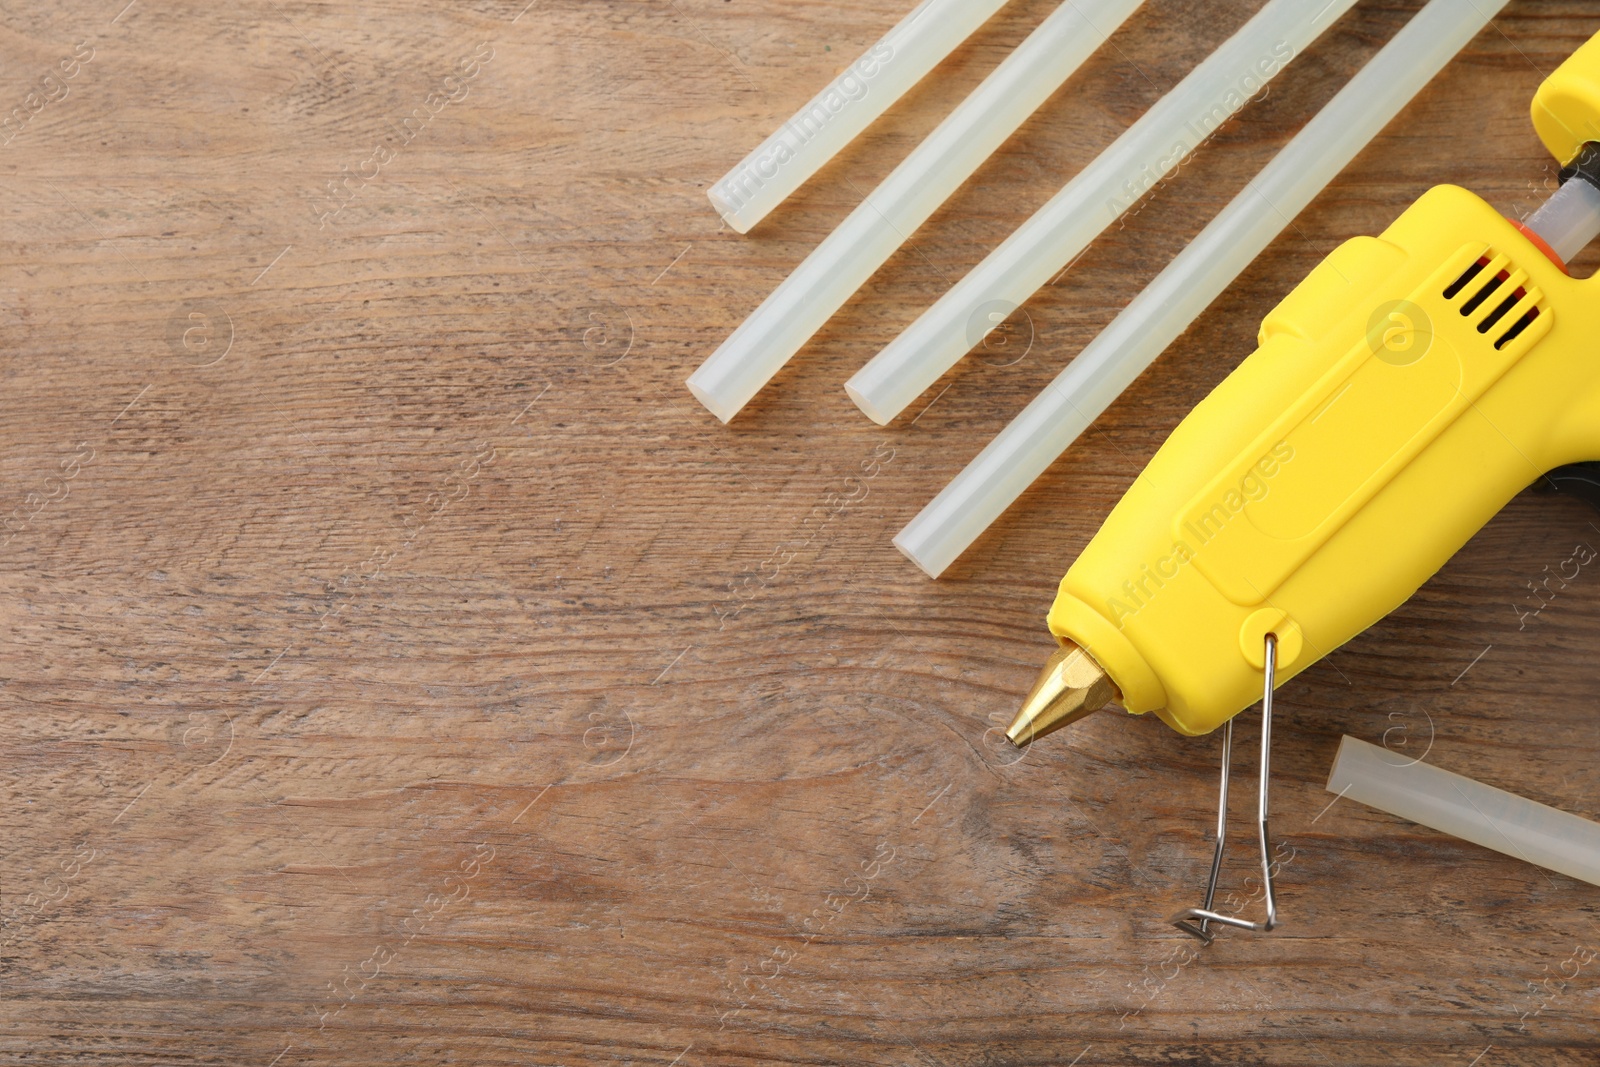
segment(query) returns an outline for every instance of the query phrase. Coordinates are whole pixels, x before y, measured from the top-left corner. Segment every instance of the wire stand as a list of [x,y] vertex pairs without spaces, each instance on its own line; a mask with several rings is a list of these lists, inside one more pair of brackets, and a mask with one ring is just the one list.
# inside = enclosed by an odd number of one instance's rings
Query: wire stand
[[1276,661],[1277,637],[1270,633],[1265,636],[1261,742],[1258,797],[1258,832],[1266,910],[1265,918],[1259,922],[1222,914],[1212,910],[1225,848],[1233,731],[1231,718],[1225,726],[1220,783],[1220,794],[1215,851],[1202,907],[1185,909],[1172,918],[1173,925],[1209,945],[1216,936],[1209,926],[1214,923],[1257,932],[1270,932],[1277,924],[1277,918],[1269,840],[1268,815],[1272,706]]

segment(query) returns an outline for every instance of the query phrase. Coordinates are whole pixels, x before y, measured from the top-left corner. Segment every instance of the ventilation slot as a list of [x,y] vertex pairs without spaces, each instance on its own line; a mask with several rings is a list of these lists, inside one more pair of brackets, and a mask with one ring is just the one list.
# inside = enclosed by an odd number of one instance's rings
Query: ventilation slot
[[1478,333],[1485,334],[1526,295],[1526,290],[1520,286],[1512,294],[1508,296],[1484,319],[1477,325]]
[[1494,343],[1495,349],[1499,350],[1512,341],[1537,319],[1540,310],[1536,307],[1530,309],[1523,315],[1500,337]]
[[1463,316],[1469,316],[1509,278],[1509,273],[1502,269],[1472,297],[1461,307],[1460,312]]
[[1490,261],[1487,257],[1483,257],[1467,268],[1467,270],[1444,290],[1443,294],[1446,299],[1454,298],[1461,290],[1475,278]]

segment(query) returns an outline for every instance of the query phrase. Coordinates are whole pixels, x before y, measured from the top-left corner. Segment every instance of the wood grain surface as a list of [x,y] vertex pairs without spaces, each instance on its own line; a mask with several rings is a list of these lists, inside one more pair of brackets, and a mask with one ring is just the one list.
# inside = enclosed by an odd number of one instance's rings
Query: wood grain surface
[[[1538,82],[1600,25],[1595,0],[1515,0],[943,580],[926,580],[889,540],[1420,6],[1416,0],[1362,0],[1284,76],[1027,307],[1006,344],[971,356],[886,430],[865,421],[841,383],[1254,11],[1260,0],[1150,0],[727,428],[692,400],[681,381],[1053,5],[1016,0],[749,237],[721,226],[705,188],[905,13],[909,0],[182,1],[7,3],[0,26],[0,333],[0,514],[7,514],[0,564],[0,1062],[38,1064],[341,1064],[1426,1065],[1559,1067],[1600,1062],[1600,928],[1595,889],[1333,797],[1322,784],[1345,732],[1590,817],[1600,817],[1600,562],[1536,600],[1531,587],[1600,543],[1600,520],[1574,500],[1525,492],[1398,612],[1283,688],[1274,741],[1282,930],[1196,948],[1165,917],[1198,899],[1209,857],[1218,740],[1181,738],[1152,718],[1101,714],[1019,758],[998,735],[1052,643],[1042,623],[1057,580],[1168,432],[1250,349],[1261,317],[1336,243],[1381,228],[1433,183],[1463,183],[1516,217],[1538,205],[1555,175],[1526,115]],[[1250,835],[1238,833],[1223,901],[1256,908]],[[1242,769],[1258,735],[1242,717]]]

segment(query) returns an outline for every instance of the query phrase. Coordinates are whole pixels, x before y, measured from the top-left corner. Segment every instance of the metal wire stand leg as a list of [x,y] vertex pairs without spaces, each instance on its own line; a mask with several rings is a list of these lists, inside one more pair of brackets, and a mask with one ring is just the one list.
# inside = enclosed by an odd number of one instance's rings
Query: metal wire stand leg
[[1216,935],[1209,927],[1213,923],[1259,932],[1271,931],[1277,924],[1277,916],[1269,839],[1269,791],[1272,703],[1275,675],[1277,640],[1270,632],[1265,638],[1264,661],[1265,672],[1262,705],[1262,728],[1258,796],[1258,834],[1266,910],[1265,918],[1258,922],[1222,914],[1212,910],[1224,853],[1232,747],[1232,719],[1227,723],[1224,733],[1216,846],[1202,907],[1185,909],[1172,918],[1173,925],[1209,945]]

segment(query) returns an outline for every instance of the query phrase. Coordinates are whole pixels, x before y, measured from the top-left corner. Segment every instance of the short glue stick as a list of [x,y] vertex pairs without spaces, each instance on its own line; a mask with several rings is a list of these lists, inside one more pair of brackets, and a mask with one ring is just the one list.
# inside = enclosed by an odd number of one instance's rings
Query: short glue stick
[[1375,808],[1507,855],[1594,885],[1600,885],[1600,824],[1348,736],[1343,736],[1326,789]]

